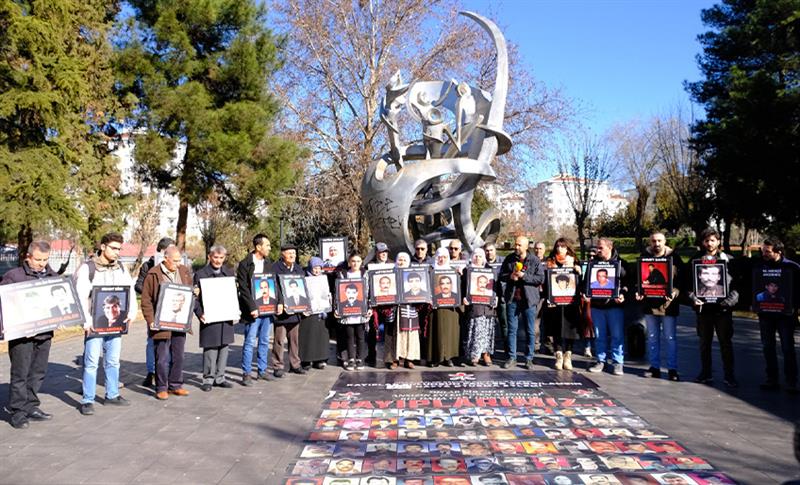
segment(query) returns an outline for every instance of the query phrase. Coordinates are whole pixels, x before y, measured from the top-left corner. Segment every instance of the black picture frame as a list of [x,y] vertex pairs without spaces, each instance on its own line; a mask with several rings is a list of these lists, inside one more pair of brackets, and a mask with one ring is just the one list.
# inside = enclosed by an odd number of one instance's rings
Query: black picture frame
[[753,311],[757,313],[771,313],[792,314],[794,310],[793,291],[793,272],[782,267],[771,267],[761,264],[753,268],[753,290],[752,301]]
[[[694,294],[697,299],[705,303],[718,303],[729,295],[727,262],[720,259],[701,259],[692,261],[692,277]],[[716,284],[711,285],[712,281]]]
[[285,313],[290,314],[302,313],[310,311],[310,303],[305,282],[304,276],[297,274],[282,274],[278,275],[281,289],[280,299]]
[[182,332],[187,332],[191,330],[194,304],[193,286],[183,285],[167,282],[163,282],[159,288],[159,295],[154,320],[151,326],[151,330]]
[[[335,289],[336,313],[339,318],[351,317],[360,317],[365,315],[368,309],[367,300],[367,286],[364,278],[338,278],[335,282]],[[352,290],[355,289],[355,294]]]
[[130,286],[93,286],[91,292],[92,327],[89,331],[89,336],[104,336],[123,335],[128,333],[128,315],[130,304]]
[[[460,306],[461,302],[461,291],[460,278],[457,272],[453,269],[434,269],[432,283],[433,292],[432,299],[432,304],[434,308],[452,308]],[[443,281],[449,280],[449,294],[444,292],[443,286],[446,290],[447,286]]]
[[257,309],[259,316],[267,316],[277,314],[277,306],[279,302],[278,293],[278,283],[274,274],[270,273],[258,273],[253,275],[252,280],[252,297]]
[[324,237],[318,239],[318,244],[320,257],[323,261],[323,266],[322,268],[324,272],[333,272],[342,263],[346,261],[347,257],[348,243],[346,237]]
[[[621,282],[619,277],[621,264],[618,260],[613,261],[590,261],[587,268],[587,273],[585,281],[585,293],[587,297],[594,299],[600,299],[615,298],[619,297],[620,287]],[[598,281],[598,273],[602,274],[604,272],[607,277],[602,281]]]
[[395,305],[398,303],[399,295],[398,272],[394,269],[378,269],[368,271],[370,294],[370,306]]
[[[469,304],[474,305],[479,304],[492,306],[496,304],[497,293],[495,289],[496,282],[493,268],[469,268],[467,271],[467,292],[466,297]],[[482,279],[485,283],[481,284]]]
[[431,290],[431,272],[432,268],[429,266],[416,266],[418,267],[399,268],[399,275],[400,289],[399,302],[402,304],[432,303]]
[[[567,306],[576,303],[579,294],[580,276],[574,268],[568,267],[550,268],[546,270],[547,284],[546,283],[547,293],[547,299],[549,303],[559,306]],[[566,283],[566,287],[561,285],[562,282]]]
[[668,257],[642,257],[637,260],[637,286],[639,295],[649,298],[661,298],[672,297],[673,287],[673,271],[674,271],[672,258]]
[[305,277],[307,291],[309,298],[310,311],[317,314],[322,313],[327,313],[332,311],[332,296],[330,290],[328,276],[323,274],[314,276],[312,275]]
[[29,337],[66,327],[82,325],[87,321],[72,280],[61,277],[52,277],[0,286],[0,341]]

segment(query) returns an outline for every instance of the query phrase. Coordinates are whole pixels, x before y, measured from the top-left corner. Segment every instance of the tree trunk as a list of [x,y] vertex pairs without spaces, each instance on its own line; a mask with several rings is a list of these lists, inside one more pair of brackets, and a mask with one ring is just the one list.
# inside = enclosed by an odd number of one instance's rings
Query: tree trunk
[[189,203],[185,198],[181,197],[179,204],[179,208],[176,229],[176,245],[181,251],[185,250],[186,237]]
[[724,228],[721,233],[723,241],[723,250],[727,253],[731,254],[731,246],[730,242],[731,228],[730,230],[731,225],[728,220],[724,220]]
[[743,236],[740,245],[741,249],[741,253],[744,257],[749,255],[749,243],[748,245],[749,229],[745,224],[743,227]]
[[21,226],[17,236],[18,252],[18,260],[20,267],[27,256],[27,250],[29,246],[33,241],[32,229],[29,223],[27,223]]
[[635,211],[634,232],[636,248],[641,253],[644,249],[643,237],[645,236],[643,233],[643,225],[647,202],[649,195],[649,190],[645,187],[637,187],[637,197]]
[[580,260],[585,260],[586,256],[586,251],[584,234],[584,230],[585,220],[581,218],[576,217],[576,227],[578,235],[578,239],[581,257]]

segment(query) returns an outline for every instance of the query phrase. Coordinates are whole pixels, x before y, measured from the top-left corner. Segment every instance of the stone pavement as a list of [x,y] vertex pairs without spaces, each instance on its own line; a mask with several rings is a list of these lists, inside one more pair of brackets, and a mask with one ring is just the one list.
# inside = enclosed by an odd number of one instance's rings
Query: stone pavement
[[[247,388],[238,385],[242,336],[238,334],[229,359],[228,375],[237,382],[236,388],[199,391],[202,355],[194,335],[187,341],[186,384],[192,395],[161,402],[154,399],[151,391],[140,386],[144,373],[144,327],[138,323],[122,344],[122,394],[133,403],[129,408],[105,408],[98,402],[95,416],[82,417],[76,409],[81,396],[80,372],[73,360],[82,353],[82,339],[72,338],[53,345],[48,375],[42,391],[43,409],[56,415],[51,422],[32,422],[30,429],[18,431],[0,422],[0,484],[152,483],[203,484],[263,483],[281,485],[287,466],[296,459],[324,398],[341,370],[335,366],[303,376],[293,375]],[[735,342],[740,389],[728,392],[722,385],[720,372],[714,387],[690,383],[698,368],[694,322],[691,313],[685,313],[679,326],[680,370],[686,382],[675,383],[642,378],[645,362],[626,364],[626,376],[616,377],[606,373],[588,375],[607,393],[623,402],[627,407],[742,483],[773,484],[800,477],[792,446],[793,423],[800,419],[800,397],[781,392],[765,393],[758,389],[763,373],[757,322],[737,318]],[[0,358],[0,400],[5,401],[8,391],[8,359]],[[715,369],[721,368],[715,345]],[[546,356],[537,363],[551,365]]]

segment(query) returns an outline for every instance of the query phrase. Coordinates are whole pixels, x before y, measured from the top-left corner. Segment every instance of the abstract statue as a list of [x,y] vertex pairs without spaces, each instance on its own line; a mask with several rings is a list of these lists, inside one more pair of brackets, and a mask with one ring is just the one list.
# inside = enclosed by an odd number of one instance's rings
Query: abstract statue
[[[381,105],[381,119],[388,130],[389,152],[371,163],[364,176],[361,191],[363,208],[375,240],[387,243],[393,252],[410,250],[415,238],[422,238],[430,243],[445,238],[458,238],[468,251],[496,239],[500,226],[499,213],[495,208],[484,212],[476,227],[471,221],[471,207],[473,193],[479,182],[496,179],[491,163],[494,155],[502,155],[510,150],[512,141],[502,128],[508,83],[508,63],[505,39],[494,23],[472,12],[460,12],[473,19],[491,35],[497,52],[497,64],[494,90],[491,94],[463,82],[449,81],[415,81],[404,84],[399,71],[391,78]],[[404,109],[422,128],[422,139],[408,144],[402,143],[403,128],[400,122]]]

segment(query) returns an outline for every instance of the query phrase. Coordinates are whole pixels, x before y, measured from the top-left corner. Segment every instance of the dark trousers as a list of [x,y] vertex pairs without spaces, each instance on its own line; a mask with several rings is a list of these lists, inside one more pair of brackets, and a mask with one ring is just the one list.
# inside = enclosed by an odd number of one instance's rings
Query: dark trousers
[[734,357],[732,340],[733,334],[733,324],[731,312],[701,311],[697,315],[697,332],[700,340],[701,376],[712,377],[712,359],[711,350],[714,333],[716,332],[719,343],[725,377],[734,377]]
[[37,394],[44,380],[47,368],[51,343],[51,337],[46,339],[24,338],[16,339],[9,342],[9,356],[11,364],[10,373],[9,410],[11,414],[29,413],[41,404]]
[[366,338],[367,352],[366,362],[370,365],[376,365],[377,357],[378,329],[370,320],[368,330],[366,333]]
[[358,323],[360,324],[350,324],[344,325],[347,347],[347,355],[349,360],[357,359],[362,361],[366,352],[365,331],[364,324]]
[[181,333],[173,332],[170,339],[162,339],[154,340],[154,349],[156,364],[156,392],[162,392],[168,390],[173,390],[181,388],[183,384],[183,375],[182,377],[186,333]]
[[285,369],[284,354],[284,348],[283,343],[285,338],[288,342],[288,348],[290,368],[294,369],[302,367],[299,355],[299,330],[300,324],[299,323],[276,324],[274,328],[274,340],[272,348],[273,366],[274,370],[281,370]]
[[782,314],[759,314],[760,331],[761,339],[766,365],[767,381],[778,382],[779,375],[775,335],[777,331],[780,338],[784,367],[784,376],[788,384],[796,384],[798,371],[794,342],[794,332],[796,317]]

